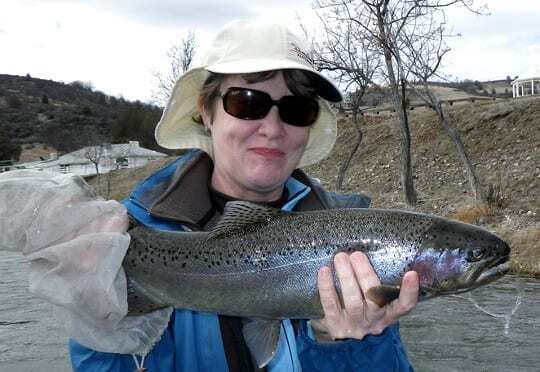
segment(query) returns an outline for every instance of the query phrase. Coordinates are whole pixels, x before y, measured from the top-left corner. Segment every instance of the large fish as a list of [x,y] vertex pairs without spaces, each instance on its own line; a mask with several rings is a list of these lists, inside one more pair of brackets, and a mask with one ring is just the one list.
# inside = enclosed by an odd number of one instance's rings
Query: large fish
[[252,353],[259,365],[265,365],[271,358],[279,337],[279,319],[304,319],[321,318],[323,314],[317,288],[317,272],[323,265],[332,266],[332,259],[337,252],[361,251],[367,254],[374,269],[382,282],[382,286],[369,290],[366,296],[382,305],[397,297],[402,276],[406,271],[416,270],[420,279],[420,300],[440,295],[464,292],[497,279],[508,272],[509,246],[496,236],[478,227],[434,216],[397,210],[363,209],[339,209],[303,212],[287,212],[247,202],[232,202],[227,204],[221,221],[209,232],[166,232],[139,226],[130,229],[131,243],[123,263],[128,279],[128,301],[130,314],[142,313],[165,306],[258,319],[244,327],[244,335]]

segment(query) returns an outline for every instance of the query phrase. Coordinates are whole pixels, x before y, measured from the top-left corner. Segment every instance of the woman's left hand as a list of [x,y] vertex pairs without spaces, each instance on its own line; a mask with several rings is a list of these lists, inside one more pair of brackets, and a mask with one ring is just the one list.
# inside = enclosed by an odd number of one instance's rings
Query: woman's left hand
[[361,252],[354,252],[350,256],[345,253],[338,253],[334,259],[334,265],[340,284],[343,300],[343,306],[335,288],[331,270],[327,267],[321,268],[318,274],[318,287],[321,301],[324,312],[324,318],[310,321],[318,342],[350,338],[361,339],[370,334],[376,335],[382,333],[386,327],[398,321],[400,317],[411,311],[417,304],[419,288],[419,281],[417,273],[413,271],[407,272],[403,278],[399,298],[382,307],[364,296],[370,288],[380,285],[380,281],[366,255]]

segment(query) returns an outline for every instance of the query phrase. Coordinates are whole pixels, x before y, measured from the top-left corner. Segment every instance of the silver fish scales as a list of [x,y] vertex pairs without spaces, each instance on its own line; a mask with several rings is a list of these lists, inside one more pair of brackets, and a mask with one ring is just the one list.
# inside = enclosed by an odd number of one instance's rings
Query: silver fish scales
[[129,280],[128,300],[130,313],[135,314],[166,306],[258,319],[275,320],[293,318],[317,319],[323,315],[316,284],[317,271],[323,266],[332,266],[332,260],[336,253],[359,251],[365,252],[382,283],[380,287],[370,289],[366,295],[370,299],[382,305],[397,297],[402,276],[409,270],[417,270],[420,280],[420,300],[445,294],[464,292],[497,279],[507,272],[510,249],[506,243],[491,233],[478,227],[430,215],[396,210],[366,209],[340,209],[303,212],[287,212],[247,202],[233,202],[226,205],[223,218],[215,228],[207,232],[165,232],[139,226],[129,230],[132,241],[123,265]]

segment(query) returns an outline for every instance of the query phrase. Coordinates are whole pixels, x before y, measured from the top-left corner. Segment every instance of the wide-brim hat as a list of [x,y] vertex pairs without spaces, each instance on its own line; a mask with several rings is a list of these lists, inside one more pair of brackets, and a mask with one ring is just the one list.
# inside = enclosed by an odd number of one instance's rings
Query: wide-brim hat
[[225,74],[241,74],[284,69],[298,69],[306,71],[312,76],[319,98],[320,111],[317,120],[310,128],[308,142],[299,163],[299,167],[315,164],[328,156],[335,142],[337,131],[335,114],[327,101],[338,102],[343,98],[333,82],[314,69],[311,63],[305,41],[296,36],[284,26],[277,24],[265,24],[242,21],[235,21],[226,25],[216,36],[202,65],[190,70],[180,77],[174,87],[161,119],[155,129],[155,137],[158,144],[166,149],[176,149],[199,148],[213,157],[211,134],[195,119],[198,115],[198,100],[202,87],[210,72]]

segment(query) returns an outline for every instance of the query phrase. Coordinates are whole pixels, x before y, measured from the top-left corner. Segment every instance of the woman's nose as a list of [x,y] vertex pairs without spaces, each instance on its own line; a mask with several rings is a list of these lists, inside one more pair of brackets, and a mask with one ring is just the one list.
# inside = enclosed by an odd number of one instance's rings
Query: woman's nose
[[280,136],[284,134],[284,127],[285,123],[281,119],[278,108],[277,106],[273,106],[265,117],[259,120],[260,121],[259,132],[269,137],[275,137]]

